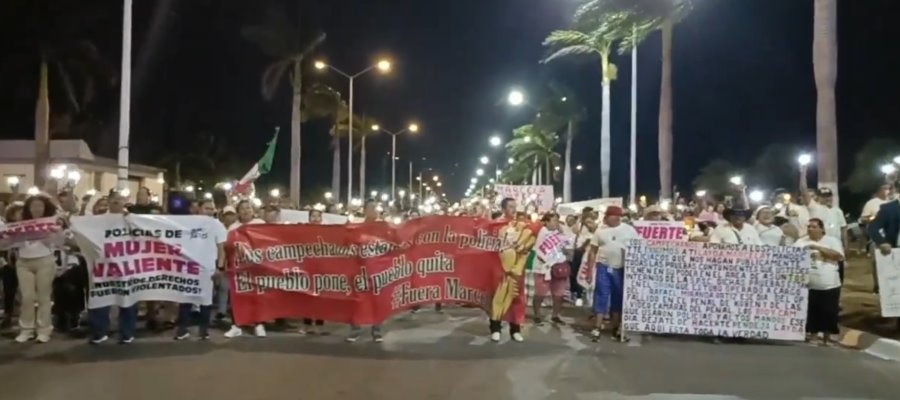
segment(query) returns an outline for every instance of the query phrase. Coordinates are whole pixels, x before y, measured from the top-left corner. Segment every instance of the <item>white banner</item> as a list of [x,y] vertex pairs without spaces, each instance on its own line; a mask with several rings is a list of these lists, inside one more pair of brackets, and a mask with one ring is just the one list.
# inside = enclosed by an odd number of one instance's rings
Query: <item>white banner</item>
[[666,240],[634,240],[629,246],[626,256],[623,322],[626,331],[708,336],[784,340],[804,340],[808,301],[807,285],[810,262],[807,250],[802,248],[778,246],[735,245]]
[[878,276],[878,284],[880,289],[881,317],[900,317],[900,249],[894,249],[890,255],[884,255],[876,249],[876,265]]
[[559,204],[557,207],[557,212],[561,215],[565,216],[570,215],[577,215],[581,213],[584,208],[590,207],[597,211],[604,212],[607,207],[614,206],[623,207],[623,198],[619,197],[614,198],[600,198],[576,202]]
[[687,240],[684,223],[679,221],[642,221],[634,221],[633,225],[636,231],[646,240]]
[[512,198],[516,200],[519,211],[530,210],[535,210],[541,213],[549,211],[553,209],[555,199],[552,185],[516,185],[498,184],[494,186],[497,193],[497,202],[502,201],[503,198]]
[[92,309],[110,306],[129,307],[140,301],[166,301],[207,305],[212,303],[212,276],[215,272],[218,249],[217,244],[226,241],[226,231],[220,222],[213,218],[202,216],[182,216],[105,214],[72,218],[72,228],[83,255],[87,261],[90,280],[88,307]]
[[16,248],[28,241],[42,241],[59,245],[63,243],[65,239],[63,230],[59,222],[58,217],[41,218],[5,224],[0,220],[0,250],[6,250],[12,248]]
[[[286,223],[309,223],[309,211],[282,209],[280,213],[281,222]],[[340,225],[348,223],[348,216],[326,213],[322,213],[322,224],[327,225]]]

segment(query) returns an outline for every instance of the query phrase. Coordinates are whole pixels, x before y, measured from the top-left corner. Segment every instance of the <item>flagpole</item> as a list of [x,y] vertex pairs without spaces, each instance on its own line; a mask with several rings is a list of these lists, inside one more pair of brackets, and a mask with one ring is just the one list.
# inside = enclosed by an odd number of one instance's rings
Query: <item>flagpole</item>
[[117,187],[121,191],[127,188],[129,172],[129,149],[130,127],[130,105],[131,83],[132,21],[132,0],[124,0],[123,19],[122,50],[120,89],[119,126],[118,171],[118,178]]

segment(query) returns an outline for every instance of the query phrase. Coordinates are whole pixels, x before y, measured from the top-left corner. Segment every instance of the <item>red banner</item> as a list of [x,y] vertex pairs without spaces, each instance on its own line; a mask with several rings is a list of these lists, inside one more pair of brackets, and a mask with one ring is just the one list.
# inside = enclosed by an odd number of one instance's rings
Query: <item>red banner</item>
[[229,257],[232,304],[235,321],[241,325],[281,318],[311,318],[364,325],[379,324],[393,314],[414,306],[440,302],[474,305],[486,309],[490,308],[493,293],[504,275],[498,253],[502,244],[495,231],[504,224],[482,219],[433,216],[411,220],[401,225],[382,223],[339,225],[245,225],[229,234]]

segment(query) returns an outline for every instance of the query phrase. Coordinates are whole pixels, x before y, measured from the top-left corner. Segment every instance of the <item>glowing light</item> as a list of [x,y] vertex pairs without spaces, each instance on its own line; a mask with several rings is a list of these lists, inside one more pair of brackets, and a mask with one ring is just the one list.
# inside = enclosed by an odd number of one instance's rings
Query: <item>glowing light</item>
[[401,199],[405,197],[406,193],[406,191],[404,190],[400,190],[399,189],[398,194]]
[[439,179],[439,176],[435,175],[436,176],[433,176],[432,180],[435,182],[439,181],[440,177]]
[[881,167],[881,172],[886,175],[890,175],[896,172],[897,171],[897,167],[895,165],[891,164],[886,164],[882,166]]
[[189,192],[194,192],[195,190],[194,186],[190,185],[185,187],[184,186],[184,191]]
[[376,65],[376,66],[380,71],[384,72],[388,72],[391,70],[392,66],[391,62],[387,60],[380,60]]
[[523,104],[525,100],[525,96],[521,91],[517,90],[513,90],[508,93],[507,100],[509,104],[514,106],[518,106]]
[[812,161],[812,155],[810,154],[800,154],[798,158],[798,162],[801,166],[805,166],[809,165]]
[[705,197],[707,193],[707,191],[705,190],[699,190],[695,193],[697,197]]
[[419,127],[417,124],[413,123],[409,125],[408,128],[409,131],[414,133],[419,131]]
[[561,167],[560,169],[560,166],[555,166],[554,169],[556,171],[560,171]]
[[583,166],[581,164],[577,164],[579,165],[576,165],[576,170],[580,170],[579,171],[583,169]]
[[86,193],[87,196],[91,196],[92,197],[96,195],[97,194],[97,190],[92,188],[93,189],[89,189]]
[[523,142],[530,143],[531,141],[531,137],[529,136],[525,136],[523,140],[525,141]]
[[485,164],[485,165],[489,163],[490,162],[488,157],[486,156],[481,156],[479,160],[481,164]]
[[119,192],[122,197],[128,198],[130,195],[130,189],[126,188],[124,189],[123,189]]
[[373,191],[370,192],[370,196],[373,198],[377,198],[378,196],[378,192],[373,190]]
[[163,173],[161,172],[159,172],[157,178],[157,183],[162,184],[166,183],[165,182],[165,178]]
[[638,207],[637,204],[631,203],[630,205],[629,203],[628,209],[632,212],[636,212],[638,211]]
[[322,70],[326,68],[327,66],[327,64],[322,61],[315,61],[314,63],[314,67],[319,70]]
[[50,173],[51,178],[56,179],[63,179],[65,176],[65,169],[62,167],[58,167],[51,170]]
[[739,186],[743,184],[743,180],[742,176],[734,176],[729,179],[729,181],[733,184]]
[[330,200],[334,197],[333,196],[332,192],[325,192],[324,197],[326,200]]
[[204,193],[204,198],[207,199],[211,199],[213,198],[213,194],[209,192],[205,192],[207,193]]
[[475,185],[473,184],[477,183],[477,178],[471,178],[470,180],[471,184]]
[[563,199],[561,197],[557,197],[555,200],[556,205],[557,204],[561,203]]
[[251,199],[251,203],[256,207],[260,207],[262,204],[262,203],[261,199],[255,197]]
[[26,192],[29,196],[34,196],[39,194],[40,192],[40,190],[35,186],[31,186],[33,187],[28,188]]
[[394,216],[392,220],[393,224],[398,225],[402,223],[402,219],[398,216]]
[[380,197],[382,201],[387,201],[389,199],[389,195],[385,193],[386,194],[382,194]]
[[380,126],[378,124],[374,124],[371,126],[371,130],[374,131],[380,131]]
[[502,140],[500,137],[496,136],[492,136],[489,140],[490,145],[493,147],[497,147],[501,145],[502,144]]
[[6,178],[6,180],[7,184],[11,186],[16,186],[20,184],[20,178],[17,176],[10,176]]
[[483,176],[484,172],[484,170],[480,168],[476,170],[476,175],[479,176]]
[[762,191],[758,190],[754,190],[750,192],[748,196],[751,201],[756,202],[761,202],[764,198],[764,194]]
[[276,198],[280,197],[281,194],[279,189],[275,188],[275,189],[270,190],[270,193],[271,197],[275,197]]
[[154,203],[158,203],[160,199],[161,198],[157,195],[153,195],[152,197],[151,195],[150,201]]
[[222,188],[226,191],[231,191],[233,188],[233,184],[229,182],[226,182],[222,184]]

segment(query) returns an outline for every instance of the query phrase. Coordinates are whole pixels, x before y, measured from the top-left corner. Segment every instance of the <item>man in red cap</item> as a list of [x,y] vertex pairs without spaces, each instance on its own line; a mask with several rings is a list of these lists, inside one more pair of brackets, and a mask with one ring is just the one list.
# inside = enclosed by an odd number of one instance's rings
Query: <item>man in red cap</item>
[[617,339],[625,339],[620,336],[621,315],[623,302],[624,278],[624,254],[630,240],[642,238],[631,225],[622,223],[623,209],[617,206],[611,206],[606,209],[604,220],[604,224],[598,228],[591,241],[591,247],[589,257],[589,265],[596,265],[593,311],[596,315],[596,327],[592,333],[595,338],[599,336],[602,322],[605,316],[610,316],[612,336]]

